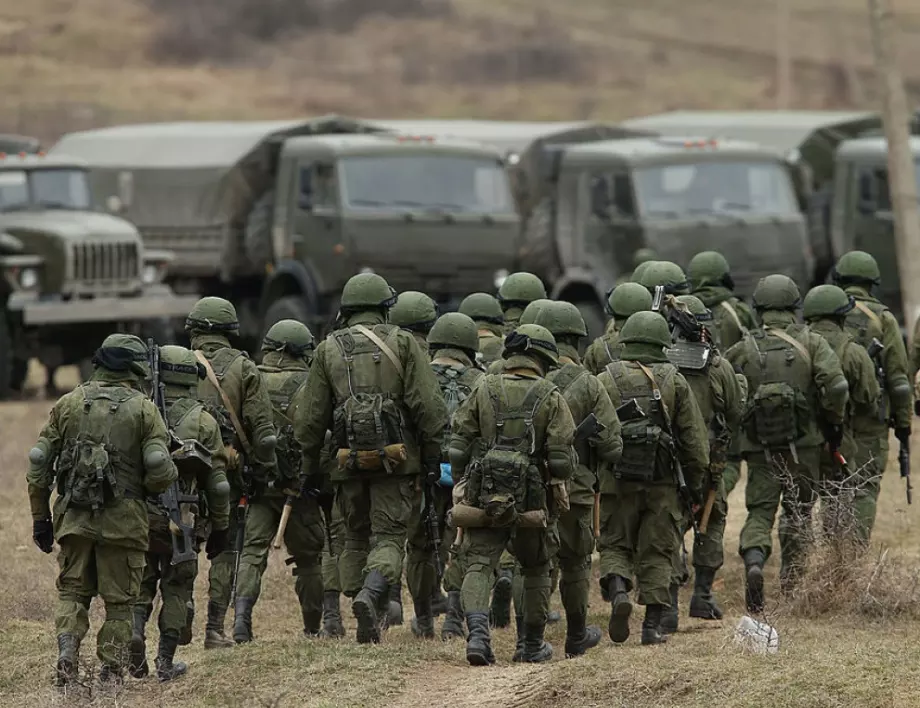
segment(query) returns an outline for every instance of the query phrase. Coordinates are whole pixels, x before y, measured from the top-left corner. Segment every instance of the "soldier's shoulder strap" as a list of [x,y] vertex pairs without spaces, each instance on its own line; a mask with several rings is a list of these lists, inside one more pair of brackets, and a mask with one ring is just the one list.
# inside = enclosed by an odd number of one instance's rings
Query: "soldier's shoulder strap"
[[404,378],[404,368],[402,363],[391,347],[371,329],[361,324],[358,324],[353,327],[373,342],[381,351],[389,359],[396,369],[400,377]]
[[583,377],[588,375],[588,371],[582,367],[577,365],[571,365],[562,368],[555,377],[551,379],[552,383],[557,387],[563,395],[578,381]]
[[765,330],[768,334],[775,336],[789,344],[809,363],[811,363],[811,357],[805,345],[795,337],[780,329],[774,328],[769,328]]
[[721,302],[719,306],[728,313],[731,318],[737,327],[742,333],[746,332],[746,328],[741,321],[736,309],[729,301],[726,300]]
[[229,417],[231,421],[246,455],[251,455],[251,446],[248,437],[245,433],[243,426],[226,393],[222,387],[210,363],[204,353],[199,350],[195,350],[194,354],[199,362],[205,368],[207,379],[215,388],[220,396]]
[[880,316],[867,305],[863,302],[855,299],[854,303],[854,307],[867,317],[872,323],[881,329],[884,327]]

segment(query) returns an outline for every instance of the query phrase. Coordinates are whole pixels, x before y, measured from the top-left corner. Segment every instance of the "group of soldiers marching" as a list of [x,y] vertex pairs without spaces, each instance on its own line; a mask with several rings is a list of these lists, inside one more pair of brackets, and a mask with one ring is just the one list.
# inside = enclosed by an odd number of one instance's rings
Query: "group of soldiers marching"
[[634,272],[607,295],[608,329],[579,356],[588,330],[577,306],[547,299],[542,282],[530,273],[512,273],[496,296],[480,292],[466,297],[457,312],[440,315],[434,302],[422,292],[397,293],[376,273],[357,274],[344,286],[337,325],[319,345],[304,323],[284,319],[264,336],[259,366],[232,344],[240,326],[231,302],[203,297],[185,320],[191,347],[159,346],[127,334],[111,334],[96,352],[92,378],[58,401],[29,456],[28,486],[35,544],[46,554],[59,544],[57,684],[76,681],[92,597],[102,597],[106,618],[96,641],[103,682],[148,676],[147,628],[158,592],[161,599],[154,670],[159,681],[173,680],[188,671],[175,652],[192,641],[193,593],[201,544],[210,563],[204,647],[218,650],[254,640],[256,609],[271,548],[286,546],[306,637],[344,637],[339,596],[350,597],[359,643],[377,643],[389,624],[401,622],[403,574],[413,603],[412,633],[423,640],[436,637],[435,616],[442,613],[441,639],[464,638],[470,665],[494,664],[491,629],[516,622],[515,662],[544,662],[554,655],[544,635],[556,586],[565,612],[565,656],[580,656],[602,641],[601,629],[587,624],[593,553],[599,552],[600,591],[609,608],[608,637],[617,644],[628,640],[634,602],[645,607],[640,643],[658,645],[679,628],[678,589],[690,579],[683,539],[693,529],[691,618],[722,619],[712,586],[722,562],[727,498],[747,462],[746,519],[741,535],[747,609],[755,613],[765,609],[764,574],[778,510],[782,593],[792,593],[804,567],[813,508],[821,491],[845,488],[855,542],[869,542],[891,426],[906,456],[914,404],[908,359],[896,320],[872,294],[880,275],[871,255],[846,253],[834,269],[834,284],[815,287],[803,298],[790,278],[774,274],[759,281],[750,307],[735,296],[729,265],[719,253],[703,252],[691,259],[686,274],[678,265],[641,253]]

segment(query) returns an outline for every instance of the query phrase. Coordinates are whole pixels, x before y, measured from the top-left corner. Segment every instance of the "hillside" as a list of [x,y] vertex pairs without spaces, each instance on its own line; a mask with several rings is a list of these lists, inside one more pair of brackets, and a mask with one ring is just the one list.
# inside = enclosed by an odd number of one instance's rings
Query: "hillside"
[[[422,116],[504,118],[617,118],[680,107],[772,107],[775,103],[775,10],[773,4],[746,0],[574,0],[564,3],[541,0],[32,0],[0,0],[0,128],[53,138],[68,130],[120,122],[191,118],[245,118],[305,115],[334,112],[381,117]],[[873,81],[865,5],[862,0],[793,0],[789,41],[795,58],[793,107],[843,108],[873,105]],[[920,96],[920,1],[898,2],[901,62],[913,94]]]

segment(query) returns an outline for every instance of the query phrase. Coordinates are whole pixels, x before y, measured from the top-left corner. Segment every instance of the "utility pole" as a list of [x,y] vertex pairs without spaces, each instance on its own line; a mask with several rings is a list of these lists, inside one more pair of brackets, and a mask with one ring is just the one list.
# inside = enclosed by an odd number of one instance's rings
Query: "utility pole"
[[882,91],[884,127],[888,148],[889,189],[894,212],[896,250],[906,330],[910,332],[920,313],[920,217],[918,213],[917,182],[913,157],[910,145],[909,116],[905,91],[898,67],[895,46],[894,19],[890,0],[868,0],[870,14],[872,41],[877,72]]
[[784,110],[790,108],[792,96],[792,65],[790,37],[790,13],[789,0],[776,0],[776,34],[775,38],[776,46],[776,93],[777,109]]

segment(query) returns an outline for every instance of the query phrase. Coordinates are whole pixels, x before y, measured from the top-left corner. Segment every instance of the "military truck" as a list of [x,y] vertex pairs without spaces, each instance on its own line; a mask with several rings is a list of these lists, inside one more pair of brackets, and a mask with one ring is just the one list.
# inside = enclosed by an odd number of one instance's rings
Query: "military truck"
[[712,138],[727,138],[750,141],[780,151],[788,163],[795,181],[800,208],[808,220],[811,249],[815,258],[815,269],[812,279],[813,285],[824,282],[832,265],[841,254],[831,238],[830,210],[833,188],[835,151],[842,141],[880,129],[879,115],[867,112],[823,111],[675,111],[624,121],[623,126],[633,129],[649,130],[666,136],[700,135]]
[[252,345],[271,324],[283,318],[294,318],[322,331],[336,314],[341,286],[355,273],[372,270],[384,276],[394,288],[423,290],[448,309],[473,290],[493,290],[497,277],[515,265],[519,222],[500,152],[493,147],[427,135],[399,135],[382,125],[333,116],[306,121],[169,123],[115,127],[66,135],[53,150],[86,158],[92,168],[94,198],[136,224],[148,247],[168,249],[178,254],[167,281],[179,292],[190,290],[227,297],[238,306],[243,337]]
[[172,256],[168,253],[144,250],[137,230],[125,220],[92,210],[86,165],[76,158],[24,153],[0,156],[0,295],[4,306],[0,324],[0,398],[5,398],[24,384],[29,358],[38,358],[48,369],[50,383],[58,366],[85,363],[103,338],[114,330],[130,331],[162,337],[165,318],[183,316],[195,299],[177,297],[162,282]]

